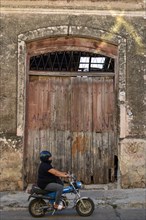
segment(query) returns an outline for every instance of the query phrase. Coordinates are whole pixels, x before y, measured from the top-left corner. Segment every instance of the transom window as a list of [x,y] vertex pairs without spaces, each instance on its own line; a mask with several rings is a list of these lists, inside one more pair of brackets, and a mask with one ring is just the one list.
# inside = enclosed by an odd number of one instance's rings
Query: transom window
[[62,51],[60,52],[50,52],[45,54],[37,55],[39,56],[34,56],[30,58],[30,64],[29,66],[31,71],[61,71],[66,72],[64,71],[75,72],[114,72],[114,59],[110,57],[99,54],[77,51]]

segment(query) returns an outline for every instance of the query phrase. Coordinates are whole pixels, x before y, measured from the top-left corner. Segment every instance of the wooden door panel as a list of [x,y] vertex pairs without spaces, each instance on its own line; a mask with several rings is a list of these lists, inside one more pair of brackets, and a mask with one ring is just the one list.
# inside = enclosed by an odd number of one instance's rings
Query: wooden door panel
[[72,169],[75,174],[83,181],[87,183],[90,183],[91,163],[91,147],[92,139],[91,141],[92,135],[92,82],[92,78],[73,77],[71,83],[71,121],[72,143]]
[[[99,183],[105,183],[109,182],[112,178],[113,177],[108,175],[113,170],[114,164],[111,162],[114,161],[115,146],[114,139],[114,98],[113,83],[113,79],[108,78],[104,77],[99,77],[101,78],[94,78],[93,83],[93,130],[92,134],[93,136],[92,149],[94,153],[94,158],[93,156],[94,163],[93,167],[94,167],[93,181]],[[113,175],[113,173],[110,174],[111,175]]]
[[114,102],[113,79],[102,77],[59,77],[37,76],[31,76],[29,82],[28,92],[27,115],[26,128],[28,135],[26,143],[27,148],[25,157],[26,165],[25,169],[27,174],[27,181],[30,182],[35,180],[39,161],[39,152],[44,149],[47,149],[51,151],[54,157],[53,164],[57,169],[66,170],[72,170],[77,176],[80,179],[87,184],[94,183],[107,183],[109,180],[109,171],[111,180],[112,179],[113,173],[113,166],[114,149],[115,145],[114,140]]

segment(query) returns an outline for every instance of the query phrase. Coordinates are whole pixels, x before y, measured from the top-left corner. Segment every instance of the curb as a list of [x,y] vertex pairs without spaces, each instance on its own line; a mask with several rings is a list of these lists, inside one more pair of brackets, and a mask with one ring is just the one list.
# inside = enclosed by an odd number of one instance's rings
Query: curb
[[[111,190],[95,189],[87,187],[86,189],[79,191],[81,192],[81,196],[85,196],[90,197],[92,198],[94,202],[96,207],[101,208],[125,209],[129,209],[127,208],[133,209],[135,208],[142,209],[146,208],[146,189],[129,189],[125,190],[117,189]],[[27,209],[28,207],[29,202],[28,200],[29,194],[23,191],[20,192],[0,192],[0,210],[14,210]],[[73,193],[72,195],[68,195],[69,200],[73,197]],[[71,201],[70,204],[71,206]]]

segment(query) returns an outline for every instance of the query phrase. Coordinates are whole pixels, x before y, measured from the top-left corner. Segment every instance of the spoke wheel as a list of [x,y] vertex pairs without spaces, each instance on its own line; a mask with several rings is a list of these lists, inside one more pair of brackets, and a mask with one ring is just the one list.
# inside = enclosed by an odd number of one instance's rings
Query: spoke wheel
[[46,202],[44,200],[40,199],[35,199],[31,200],[31,202],[29,204],[29,208],[28,206],[29,210],[29,213],[34,217],[41,217],[45,215],[45,211],[43,207],[46,206]]
[[79,200],[76,205],[76,209],[77,213],[81,216],[89,216],[93,213],[94,209],[94,205],[93,201],[89,198],[84,198],[80,200]]

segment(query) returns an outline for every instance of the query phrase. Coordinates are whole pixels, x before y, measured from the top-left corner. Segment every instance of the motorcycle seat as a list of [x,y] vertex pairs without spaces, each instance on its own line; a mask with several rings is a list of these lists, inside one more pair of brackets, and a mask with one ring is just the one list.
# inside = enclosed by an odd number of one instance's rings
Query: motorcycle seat
[[46,195],[45,194],[49,192],[47,191],[42,189],[35,184],[33,184],[31,190],[28,192],[31,194],[35,194],[33,193],[38,194]]

